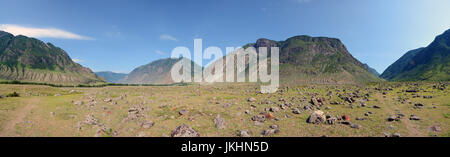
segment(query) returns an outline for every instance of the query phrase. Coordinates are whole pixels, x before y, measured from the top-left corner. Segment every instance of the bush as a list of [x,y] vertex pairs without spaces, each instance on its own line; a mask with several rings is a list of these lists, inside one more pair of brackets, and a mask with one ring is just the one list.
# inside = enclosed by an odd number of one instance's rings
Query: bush
[[11,93],[5,96],[8,97],[19,97],[20,95],[16,92],[12,92],[14,93]]

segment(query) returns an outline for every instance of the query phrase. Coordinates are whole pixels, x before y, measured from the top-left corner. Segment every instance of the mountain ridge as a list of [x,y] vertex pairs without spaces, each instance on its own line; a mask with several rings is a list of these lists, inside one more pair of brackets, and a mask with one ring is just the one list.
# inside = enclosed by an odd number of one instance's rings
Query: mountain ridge
[[90,83],[103,82],[105,81],[98,77],[88,68],[84,67],[77,63],[73,62],[69,55],[64,50],[49,43],[45,43],[40,40],[34,38],[30,38],[22,35],[15,36],[7,32],[0,31],[0,79],[36,82],[51,83],[73,84],[82,83],[88,84]]
[[435,37],[435,39],[426,47],[413,50],[409,51],[403,55],[400,59],[395,62],[386,69],[381,76],[386,79],[392,81],[450,81],[450,28],[443,33]]

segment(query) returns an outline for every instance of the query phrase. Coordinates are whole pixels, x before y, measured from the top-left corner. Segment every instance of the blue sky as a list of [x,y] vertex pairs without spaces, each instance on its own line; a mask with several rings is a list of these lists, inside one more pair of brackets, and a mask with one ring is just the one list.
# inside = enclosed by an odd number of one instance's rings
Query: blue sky
[[247,43],[255,42],[259,38],[267,38],[275,40],[282,40],[297,35],[324,36],[338,38],[345,44],[350,53],[362,62],[367,63],[381,73],[385,69],[407,51],[416,48],[426,46],[439,34],[450,28],[450,1],[446,0],[254,0],[189,0],[163,0],[159,1],[141,0],[100,0],[96,1],[90,0],[0,0],[0,29],[7,29],[27,33],[46,42],[50,42],[68,52],[71,57],[81,64],[90,68],[94,71],[102,71],[129,72],[138,66],[146,64],[157,59],[169,57],[172,49],[178,46],[187,46],[193,51],[193,38],[203,38],[203,48],[210,46],[218,46],[224,51],[227,46],[241,46]]

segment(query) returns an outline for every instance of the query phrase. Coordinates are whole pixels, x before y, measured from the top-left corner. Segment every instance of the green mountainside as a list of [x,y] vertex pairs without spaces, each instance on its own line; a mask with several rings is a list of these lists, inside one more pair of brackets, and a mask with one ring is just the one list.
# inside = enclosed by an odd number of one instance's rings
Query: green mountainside
[[398,60],[387,68],[383,73],[381,77],[391,81],[449,81],[450,79],[450,29],[442,34],[436,37],[434,41],[431,44],[424,48],[415,49],[408,52]]
[[7,80],[13,80],[35,82],[70,84],[104,82],[104,80],[98,77],[88,68],[86,68],[77,63],[73,62],[72,60],[65,51],[49,43],[45,43],[39,40],[20,35],[16,36],[6,32],[0,31],[0,79]]
[[96,75],[105,79],[107,82],[112,83],[118,83],[119,81],[120,80],[127,76],[128,75],[123,73],[119,73],[108,71],[103,71],[99,72],[95,72]]

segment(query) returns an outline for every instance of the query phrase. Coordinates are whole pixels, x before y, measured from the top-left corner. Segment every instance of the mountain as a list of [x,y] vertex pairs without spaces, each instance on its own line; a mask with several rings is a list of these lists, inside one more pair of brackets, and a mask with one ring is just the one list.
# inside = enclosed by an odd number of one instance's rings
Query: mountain
[[436,37],[433,42],[426,47],[413,50],[408,52],[395,62],[386,69],[380,77],[393,81],[450,81],[450,29],[442,34]]
[[120,80],[126,77],[127,75],[128,74],[121,73],[117,73],[109,71],[102,71],[100,72],[95,72],[96,75],[103,78],[108,82],[113,83],[118,83],[119,81]]
[[36,82],[70,84],[103,82],[104,80],[98,77],[88,68],[86,68],[77,63],[73,62],[72,60],[66,52],[50,43],[45,43],[39,40],[20,35],[16,36],[6,32],[0,31],[0,79]]
[[387,80],[391,80],[392,79],[402,72],[403,70],[409,63],[418,53],[424,49],[423,47],[417,49],[411,50],[406,53],[396,61],[387,68],[380,76],[381,77]]
[[364,64],[367,70],[372,74],[377,77],[381,76],[380,75],[378,72],[367,64],[366,63]]
[[[311,83],[326,84],[353,84],[371,82],[380,80],[369,72],[364,64],[353,57],[339,39],[323,37],[312,37],[304,35],[300,36],[295,36],[283,41],[276,41],[262,38],[257,40],[256,43],[251,43],[244,46],[242,48],[255,47],[258,52],[258,47],[265,47],[276,46],[280,48],[279,56],[280,66],[280,83],[285,84],[307,84]],[[268,62],[270,62],[270,58],[269,56]],[[270,56],[270,49],[268,53]]]
[[[119,83],[130,84],[169,84],[174,83],[174,82],[171,77],[171,70],[174,64],[181,60],[187,58],[179,58],[175,59],[171,58],[166,58],[168,59],[160,59],[139,67],[135,69],[131,72],[125,77],[123,79],[119,80]],[[191,69],[192,73],[191,76],[193,76],[193,70],[194,66],[197,67],[201,67],[192,61],[190,61],[191,63]]]

